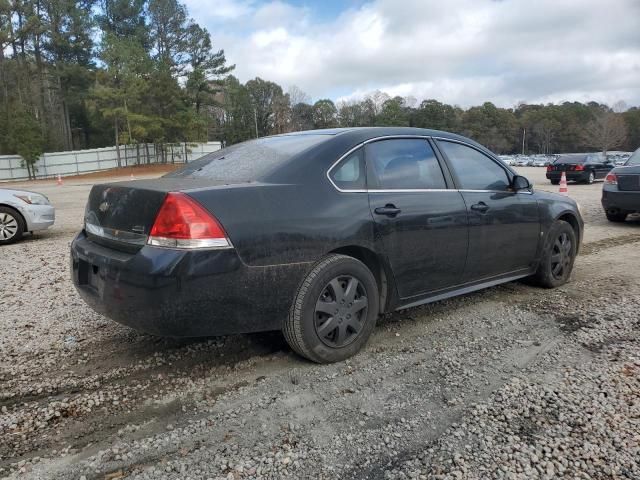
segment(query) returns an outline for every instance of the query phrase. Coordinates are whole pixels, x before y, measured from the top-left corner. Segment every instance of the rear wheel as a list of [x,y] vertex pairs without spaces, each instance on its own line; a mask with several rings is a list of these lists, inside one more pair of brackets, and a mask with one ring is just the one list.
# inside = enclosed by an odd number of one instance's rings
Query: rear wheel
[[379,311],[379,297],[376,281],[370,270],[360,261],[344,255],[331,254],[320,261],[307,276],[298,290],[283,330],[284,335],[291,348],[299,354],[315,362],[328,363],[340,361],[352,356],[364,346],[375,326]]
[[561,220],[557,220],[551,227],[548,234],[541,261],[536,272],[533,277],[534,282],[541,286],[549,288],[554,288],[562,285],[568,281],[570,277],[574,263],[577,249],[577,242],[575,233],[570,224]]
[[588,177],[586,181],[587,184],[593,184],[595,180],[595,175],[593,171],[590,171]]
[[11,208],[0,206],[0,245],[13,243],[17,241],[22,237],[25,227],[23,218],[17,211]]
[[606,212],[606,216],[609,221],[618,223],[625,222],[626,218],[628,214],[625,212],[618,212],[614,213]]

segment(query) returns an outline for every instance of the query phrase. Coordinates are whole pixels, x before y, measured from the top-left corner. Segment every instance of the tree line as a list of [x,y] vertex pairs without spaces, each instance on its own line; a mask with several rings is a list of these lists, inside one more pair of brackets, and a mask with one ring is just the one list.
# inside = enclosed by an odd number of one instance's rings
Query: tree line
[[226,78],[219,96],[220,105],[215,111],[216,137],[232,143],[266,135],[318,128],[380,126],[407,126],[445,130],[471,137],[499,154],[536,153],[547,154],[564,152],[606,151],[615,149],[632,150],[640,147],[640,108],[628,108],[621,101],[612,107],[598,103],[564,102],[560,104],[539,105],[522,103],[513,108],[500,108],[489,102],[466,109],[446,104],[434,99],[428,99],[419,103],[412,97],[392,97],[378,90],[360,100],[334,102],[328,98],[311,103],[308,96],[297,87],[291,87],[286,94],[278,84],[257,78],[242,84],[231,75]]
[[0,154],[19,154],[31,165],[43,151],[56,151],[109,146],[155,144],[161,146],[169,143],[219,140],[228,145],[260,136],[317,128],[396,125],[442,129],[467,135],[499,153],[540,153],[618,149],[630,150],[640,146],[640,110],[619,105],[611,107],[593,102],[538,105],[521,104],[513,108],[499,108],[489,102],[466,109],[429,99],[418,103],[415,98],[392,97],[378,90],[361,100],[334,103],[330,98],[312,102],[310,97],[294,85],[285,92],[279,84],[258,77],[243,84],[231,74],[235,66],[227,64],[224,51],[214,48],[209,32],[191,18],[185,5],[176,0],[0,0]]

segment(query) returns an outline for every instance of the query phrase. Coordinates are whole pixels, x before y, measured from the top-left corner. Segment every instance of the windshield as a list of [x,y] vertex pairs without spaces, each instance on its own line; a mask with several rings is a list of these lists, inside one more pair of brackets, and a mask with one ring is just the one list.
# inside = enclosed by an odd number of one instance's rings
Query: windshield
[[206,178],[233,183],[241,183],[255,181],[264,177],[293,157],[330,138],[327,134],[303,134],[301,135],[289,135],[269,137],[244,142],[212,153],[192,162],[180,169],[165,175],[166,178]]
[[566,156],[562,156],[557,160],[553,163],[560,164],[581,164],[586,162],[587,156],[583,155],[568,155]]
[[627,166],[636,165],[640,165],[640,147],[639,149],[635,151],[625,164]]

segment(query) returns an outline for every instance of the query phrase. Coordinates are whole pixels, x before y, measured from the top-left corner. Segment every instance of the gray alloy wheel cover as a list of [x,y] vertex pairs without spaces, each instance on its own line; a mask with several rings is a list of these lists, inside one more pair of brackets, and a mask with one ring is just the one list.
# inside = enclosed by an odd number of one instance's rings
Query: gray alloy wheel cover
[[11,239],[17,234],[18,230],[18,222],[15,217],[8,213],[4,212],[0,212],[0,241],[6,241]]

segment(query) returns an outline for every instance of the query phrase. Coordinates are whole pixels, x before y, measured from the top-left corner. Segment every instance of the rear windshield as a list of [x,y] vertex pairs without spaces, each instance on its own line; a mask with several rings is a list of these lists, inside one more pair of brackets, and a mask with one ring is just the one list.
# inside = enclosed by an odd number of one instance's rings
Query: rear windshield
[[630,166],[631,165],[640,165],[640,149],[637,149],[631,156],[624,165]]
[[573,155],[569,156],[562,156],[557,160],[554,162],[557,164],[580,164],[585,163],[588,157],[589,156],[579,155]]
[[330,138],[328,135],[318,134],[305,134],[303,135],[289,135],[269,137],[244,142],[212,153],[192,162],[180,169],[164,176],[168,178],[207,178],[231,183],[256,181],[267,175],[294,156],[305,151]]

